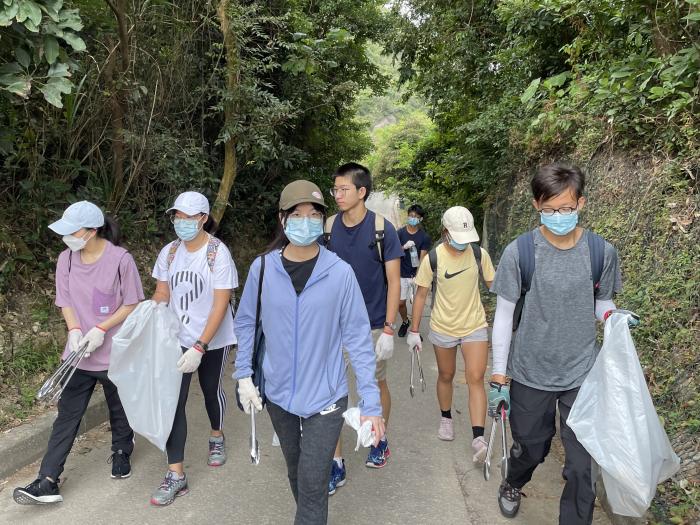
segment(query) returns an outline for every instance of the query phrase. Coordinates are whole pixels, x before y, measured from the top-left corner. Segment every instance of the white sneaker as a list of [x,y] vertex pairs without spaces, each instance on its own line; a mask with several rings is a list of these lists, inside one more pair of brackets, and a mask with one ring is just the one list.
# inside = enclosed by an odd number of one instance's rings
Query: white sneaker
[[454,431],[453,420],[450,418],[441,417],[440,425],[438,433],[438,438],[445,441],[450,441],[454,440]]
[[473,462],[483,462],[486,456],[488,446],[486,441],[484,437],[482,436],[475,438],[472,442],[473,458]]

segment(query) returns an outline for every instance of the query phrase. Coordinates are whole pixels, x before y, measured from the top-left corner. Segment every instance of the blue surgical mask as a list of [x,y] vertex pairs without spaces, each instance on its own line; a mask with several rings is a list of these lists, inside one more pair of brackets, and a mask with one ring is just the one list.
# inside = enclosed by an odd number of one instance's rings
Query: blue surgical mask
[[449,245],[453,248],[459,251],[465,251],[469,243],[460,244],[451,239],[449,239]]
[[416,217],[408,217],[407,222],[407,224],[413,227],[415,227],[419,225],[420,223],[420,218]]
[[296,246],[309,246],[319,238],[323,232],[323,223],[321,219],[313,219],[306,217],[304,218],[289,218],[286,222],[284,229],[285,234],[291,243]]
[[176,218],[174,221],[174,229],[177,236],[183,241],[190,241],[194,239],[198,234],[200,230],[199,221],[195,219],[184,219]]
[[540,213],[541,220],[541,224],[545,226],[549,231],[556,235],[561,236],[566,235],[575,229],[578,222],[578,212],[575,211],[568,215],[562,215],[558,212],[556,212],[550,216],[546,216]]

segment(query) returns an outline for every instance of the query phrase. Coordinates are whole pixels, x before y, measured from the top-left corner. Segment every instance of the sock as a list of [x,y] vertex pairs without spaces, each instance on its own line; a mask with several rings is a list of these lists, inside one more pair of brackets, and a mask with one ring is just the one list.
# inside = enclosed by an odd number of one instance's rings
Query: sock
[[475,439],[478,437],[483,437],[484,435],[484,427],[476,426],[472,426],[473,438]]
[[[450,419],[452,419],[451,409],[447,409],[449,410],[441,410],[442,417]],[[482,433],[483,435],[483,432]]]
[[343,466],[343,458],[341,457],[334,457],[334,460],[338,466],[338,467],[342,468]]
[[380,441],[384,443],[388,442],[387,441],[387,439],[386,434]]

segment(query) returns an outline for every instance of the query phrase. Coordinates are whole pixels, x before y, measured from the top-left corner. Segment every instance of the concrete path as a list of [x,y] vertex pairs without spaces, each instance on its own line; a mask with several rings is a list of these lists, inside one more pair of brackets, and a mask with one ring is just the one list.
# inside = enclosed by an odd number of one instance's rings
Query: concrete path
[[[38,465],[29,466],[0,484],[0,523],[30,525],[51,523],[77,525],[186,523],[191,524],[287,524],[293,521],[294,503],[287,483],[285,465],[280,449],[271,445],[272,427],[265,412],[257,418],[262,459],[258,467],[251,464],[248,454],[249,419],[235,407],[234,386],[229,373],[225,384],[229,399],[229,409],[225,427],[229,459],[224,467],[212,468],[206,465],[208,426],[201,393],[197,385],[191,385],[188,408],[189,438],[185,455],[191,493],[165,508],[152,508],[148,498],[165,474],[166,462],[163,454],[143,439],[139,438],[132,458],[133,476],[125,480],[110,480],[110,437],[106,424],[90,432],[76,443],[67,463],[61,490],[65,502],[51,506],[22,507],[12,501],[12,488],[34,480]],[[459,357],[453,409],[456,425],[456,441],[444,443],[436,438],[440,415],[435,392],[437,370],[431,346],[427,341],[422,361],[428,388],[411,399],[408,390],[410,355],[403,340],[398,341],[389,369],[389,383],[394,400],[388,436],[392,455],[387,467],[379,471],[365,468],[366,448],[354,453],[355,433],[346,426],[343,431],[349,482],[330,499],[329,523],[336,525],[417,524],[516,524],[546,525],[558,522],[558,501],[562,488],[561,459],[553,455],[536,471],[534,479],[526,488],[520,515],[510,521],[500,516],[496,498],[500,476],[497,460],[489,482],[484,481],[481,467],[471,463],[471,439],[462,361]],[[610,524],[597,506],[595,524]],[[497,459],[501,452],[497,447],[493,456]]]

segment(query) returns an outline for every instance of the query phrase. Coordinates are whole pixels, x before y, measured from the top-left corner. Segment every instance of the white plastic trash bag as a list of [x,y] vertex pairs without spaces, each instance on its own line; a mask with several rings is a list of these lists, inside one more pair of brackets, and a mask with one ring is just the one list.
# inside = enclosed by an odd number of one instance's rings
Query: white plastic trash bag
[[163,451],[171,430],[177,406],[182,378],[182,374],[177,368],[176,363],[183,354],[177,338],[180,325],[176,315],[164,304],[157,304],[151,300],[140,303],[128,317],[113,338],[108,377],[116,386],[130,425],[135,432],[143,436]]
[[355,450],[356,452],[360,446],[364,447],[368,447],[373,443],[375,436],[372,427],[371,421],[366,421],[361,426],[360,421],[360,409],[357,407],[347,409],[343,414],[345,421],[345,423],[357,431],[358,435]]
[[657,485],[678,471],[680,461],[672,448],[655,410],[628,326],[628,315],[615,313],[608,319],[605,326],[603,346],[592,369],[582,385],[569,415],[568,424],[573,430],[577,438],[601,468],[603,480],[608,499],[614,513],[625,516],[643,517],[655,494]]

